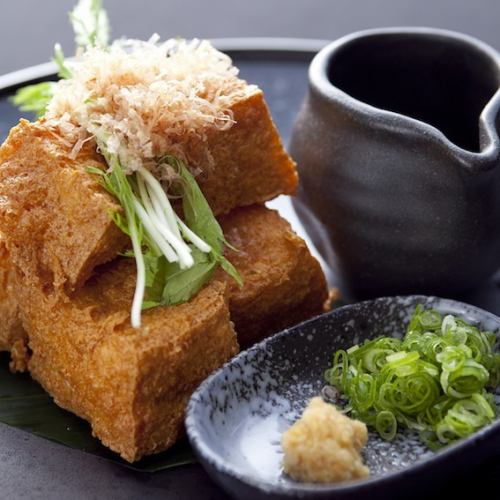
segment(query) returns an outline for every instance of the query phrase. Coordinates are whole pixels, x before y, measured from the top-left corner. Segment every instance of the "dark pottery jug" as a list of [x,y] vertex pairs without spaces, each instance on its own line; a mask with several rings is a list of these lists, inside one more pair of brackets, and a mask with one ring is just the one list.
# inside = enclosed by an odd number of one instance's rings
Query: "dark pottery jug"
[[395,28],[365,31],[345,37],[325,47],[312,61],[309,74],[309,91],[293,130],[290,150],[299,167],[300,189],[294,205],[312,239],[328,263],[337,269],[346,288],[356,297],[412,293],[457,294],[475,287],[492,275],[500,266],[500,143],[498,132],[500,125],[500,58],[494,49],[471,37],[447,31],[423,28]]

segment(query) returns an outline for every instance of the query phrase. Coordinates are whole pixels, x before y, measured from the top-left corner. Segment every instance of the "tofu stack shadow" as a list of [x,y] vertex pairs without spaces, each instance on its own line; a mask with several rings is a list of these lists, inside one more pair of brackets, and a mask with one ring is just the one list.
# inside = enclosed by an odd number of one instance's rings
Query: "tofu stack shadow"
[[[134,260],[120,255],[130,243],[110,217],[110,212],[121,209],[114,198],[102,188],[87,167],[108,168],[90,140],[73,159],[70,146],[45,126],[43,119],[33,123],[21,119],[0,149],[0,278],[0,349],[10,351],[12,371],[29,371],[60,405],[90,422],[93,432],[103,443],[130,462],[171,447],[183,433],[183,419],[186,403],[198,384],[239,350],[277,331],[322,312],[328,293],[323,272],[304,244],[280,215],[262,204],[280,194],[293,194],[297,183],[296,167],[284,149],[261,92],[258,88],[232,107],[235,123],[230,129],[210,131],[207,143],[193,141],[187,146],[190,165],[202,173],[197,179],[232,248],[226,248],[225,253],[244,279],[242,289],[219,269],[204,288],[188,302],[175,306],[156,307],[142,312],[142,326],[135,330],[130,324],[130,312],[136,277]],[[206,164],[205,148],[209,147],[211,162]]]

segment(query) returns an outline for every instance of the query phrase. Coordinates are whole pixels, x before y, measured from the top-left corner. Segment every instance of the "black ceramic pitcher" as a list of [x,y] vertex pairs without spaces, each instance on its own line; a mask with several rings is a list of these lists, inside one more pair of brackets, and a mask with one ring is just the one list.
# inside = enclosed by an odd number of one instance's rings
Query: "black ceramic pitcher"
[[344,282],[356,297],[406,293],[456,294],[479,285],[500,267],[500,143],[498,133],[500,125],[500,62],[498,52],[483,43],[466,35],[434,29],[397,28],[367,31],[348,36],[327,46],[314,59],[310,67],[308,94],[296,122],[291,141],[291,153],[299,165],[300,191],[295,204],[299,216],[325,259],[339,271]]

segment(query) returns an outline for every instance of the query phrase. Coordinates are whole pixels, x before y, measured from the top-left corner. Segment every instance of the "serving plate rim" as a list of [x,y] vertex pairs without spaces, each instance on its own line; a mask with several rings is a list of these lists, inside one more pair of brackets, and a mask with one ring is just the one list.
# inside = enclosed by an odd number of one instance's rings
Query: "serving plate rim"
[[213,450],[202,437],[202,430],[198,427],[197,406],[201,403],[200,394],[208,391],[210,386],[220,378],[228,367],[238,363],[254,353],[280,341],[284,337],[321,319],[328,320],[341,312],[351,308],[361,308],[373,303],[391,300],[437,300],[444,304],[457,305],[468,308],[476,313],[497,323],[500,330],[500,317],[479,307],[463,302],[438,296],[416,295],[407,295],[385,296],[346,305],[316,316],[275,334],[265,339],[246,350],[242,351],[203,381],[191,397],[187,407],[185,421],[187,436],[195,454],[201,465],[205,462],[218,472],[267,494],[275,494],[293,497],[298,495],[311,494],[320,497],[332,494],[347,494],[356,491],[362,491],[376,485],[385,486],[402,477],[410,477],[418,474],[425,469],[436,466],[448,460],[450,456],[476,446],[500,430],[500,418],[464,439],[442,449],[404,469],[390,472],[377,477],[371,476],[367,479],[336,484],[327,484],[297,483],[292,485],[274,484],[243,473]]

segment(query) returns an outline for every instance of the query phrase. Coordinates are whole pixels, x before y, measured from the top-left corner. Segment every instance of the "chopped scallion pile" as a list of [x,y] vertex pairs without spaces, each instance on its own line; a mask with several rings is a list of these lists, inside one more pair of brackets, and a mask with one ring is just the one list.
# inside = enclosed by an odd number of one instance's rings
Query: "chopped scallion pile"
[[442,316],[437,310],[424,310],[420,304],[415,310],[403,339],[380,337],[335,353],[332,366],[325,374],[326,381],[341,390],[348,399],[347,412],[374,428],[383,439],[392,440],[400,428],[408,428],[419,432],[421,440],[430,448],[434,450],[468,436],[494,420],[497,410],[492,391],[500,384],[500,354],[495,352],[496,336],[491,332],[483,331],[452,315]]

